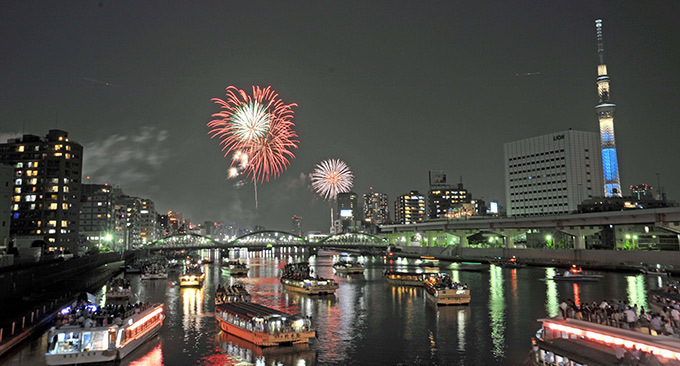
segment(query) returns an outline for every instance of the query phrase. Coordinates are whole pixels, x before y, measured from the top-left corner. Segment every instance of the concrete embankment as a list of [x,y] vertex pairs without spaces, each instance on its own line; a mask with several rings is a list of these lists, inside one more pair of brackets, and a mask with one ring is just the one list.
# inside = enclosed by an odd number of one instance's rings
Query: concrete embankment
[[56,284],[52,291],[36,295],[36,299],[23,302],[21,307],[9,307],[3,306],[7,312],[0,319],[0,363],[3,356],[11,351],[17,346],[36,335],[40,334],[52,323],[58,311],[75,301],[80,293],[86,291],[91,292],[106,284],[109,279],[122,271],[124,267],[124,261],[106,264],[71,277]]
[[627,251],[605,250],[574,250],[552,249],[517,249],[495,248],[465,248],[454,246],[447,247],[400,247],[401,251],[394,254],[400,256],[409,257],[432,256],[440,260],[453,261],[473,261],[486,262],[494,260],[511,258],[515,255],[519,261],[528,265],[545,266],[569,266],[573,264],[586,268],[593,268],[613,270],[637,270],[642,264],[651,265],[659,264],[675,272],[680,271],[680,251]]

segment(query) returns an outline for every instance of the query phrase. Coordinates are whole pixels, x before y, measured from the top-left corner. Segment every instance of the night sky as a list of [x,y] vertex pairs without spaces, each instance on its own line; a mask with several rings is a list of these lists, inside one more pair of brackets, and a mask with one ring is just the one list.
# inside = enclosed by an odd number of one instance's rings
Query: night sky
[[[159,211],[178,210],[195,223],[211,220],[289,230],[291,214],[303,215],[303,230],[328,230],[330,205],[310,190],[308,176],[316,163],[327,158],[343,158],[355,173],[355,191],[361,195],[370,189],[388,193],[392,211],[395,197],[414,189],[426,192],[429,170],[446,170],[449,182],[457,183],[461,178],[474,197],[504,202],[503,143],[569,129],[599,131],[594,109],[597,99],[595,83],[597,62],[595,20],[602,17],[606,58],[616,110],[615,125],[622,185],[626,194],[630,185],[644,183],[657,187],[657,172],[669,199],[680,199],[679,143],[680,125],[680,2],[674,1],[413,1],[292,1],[2,1],[0,12],[0,141],[26,133],[44,136],[51,127],[68,131],[71,139],[84,145],[84,181],[120,185],[127,194],[153,199]],[[219,108],[209,99],[223,96],[228,84],[250,91],[252,85],[273,86],[285,103],[297,103],[294,120],[301,144],[287,171],[277,179],[258,186],[259,208],[256,212],[252,184],[238,188],[225,174],[230,161],[224,158],[217,140],[210,140],[206,124]]]

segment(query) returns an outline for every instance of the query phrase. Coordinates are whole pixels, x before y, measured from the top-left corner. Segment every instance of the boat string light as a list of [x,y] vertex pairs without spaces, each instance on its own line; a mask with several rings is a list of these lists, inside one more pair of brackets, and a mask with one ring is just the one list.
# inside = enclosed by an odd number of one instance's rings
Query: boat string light
[[556,323],[546,322],[546,326],[552,330],[561,331],[584,337],[591,340],[602,342],[608,344],[612,344],[622,346],[629,349],[635,348],[641,350],[639,351],[660,355],[666,358],[680,360],[680,352],[676,352],[666,349],[639,342],[608,335],[592,331],[588,331]]

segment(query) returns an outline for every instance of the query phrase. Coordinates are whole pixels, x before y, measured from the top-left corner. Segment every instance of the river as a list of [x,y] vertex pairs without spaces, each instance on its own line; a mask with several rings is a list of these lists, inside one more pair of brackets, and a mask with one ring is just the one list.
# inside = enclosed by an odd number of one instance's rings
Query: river
[[[168,280],[140,280],[139,275],[126,275],[132,282],[133,301],[161,302],[165,304],[166,319],[159,335],[143,345],[122,361],[122,365],[146,366],[167,365],[263,365],[484,365],[493,364],[520,365],[527,360],[532,338],[539,328],[538,318],[557,315],[560,299],[570,298],[578,303],[617,299],[646,307],[646,291],[661,285],[661,278],[629,273],[599,272],[604,276],[599,282],[587,283],[554,282],[546,279],[562,269],[534,267],[507,269],[491,265],[465,270],[456,264],[438,267],[442,271],[451,273],[454,279],[471,287],[472,300],[469,306],[436,306],[426,299],[423,288],[388,285],[381,275],[388,265],[401,270],[418,268],[411,261],[401,260],[391,263],[382,257],[353,257],[367,267],[364,275],[339,276],[333,274],[332,264],[339,258],[339,253],[323,252],[311,257],[288,253],[275,254],[271,251],[250,252],[242,251],[234,254],[251,267],[248,277],[232,278],[216,264],[205,264],[207,275],[203,288],[179,288],[176,273],[171,272]],[[237,282],[243,284],[252,296],[252,301],[290,313],[311,316],[318,335],[309,345],[290,347],[261,348],[221,332],[214,317],[214,292],[219,283],[229,285]],[[334,296],[309,296],[285,291],[279,282],[280,270],[286,262],[308,260],[316,275],[336,278],[340,286]],[[4,365],[43,365],[48,336],[44,335],[28,343],[0,362]],[[106,304],[105,291],[104,287],[95,294],[100,305]]]

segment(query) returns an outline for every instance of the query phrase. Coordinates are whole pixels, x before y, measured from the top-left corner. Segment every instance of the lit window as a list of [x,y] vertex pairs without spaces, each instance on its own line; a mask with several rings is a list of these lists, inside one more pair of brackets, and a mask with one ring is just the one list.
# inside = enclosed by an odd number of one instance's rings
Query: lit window
[[62,206],[62,210],[68,210],[68,205],[67,203],[63,203]]
[[48,226],[53,227],[55,227],[57,224],[56,220],[51,220],[48,222]]
[[15,180],[15,185],[22,185],[22,179],[20,178]]
[[58,192],[58,186],[54,185],[56,186],[50,186],[50,190],[48,191],[53,192]]
[[69,193],[69,188],[68,186],[64,186],[63,188],[63,192],[67,193],[68,191]]
[[23,146],[19,146],[18,149],[19,152],[23,152],[25,151],[25,147],[22,145]]
[[51,203],[49,207],[50,210],[57,210],[58,206],[58,204],[56,203]]
[[61,223],[61,227],[67,227],[68,225],[67,226],[67,222],[66,220],[62,220]]

